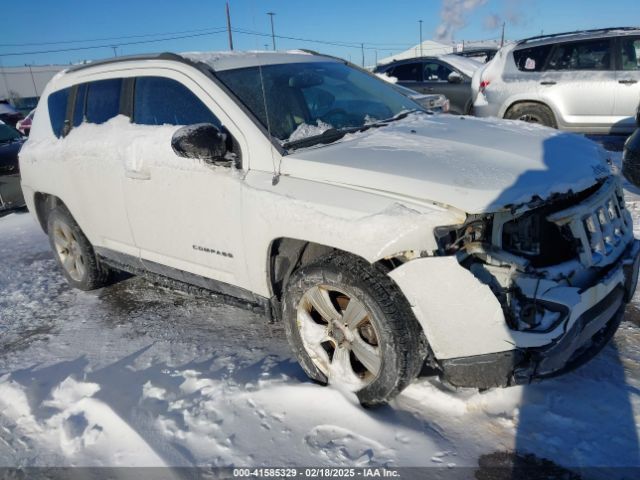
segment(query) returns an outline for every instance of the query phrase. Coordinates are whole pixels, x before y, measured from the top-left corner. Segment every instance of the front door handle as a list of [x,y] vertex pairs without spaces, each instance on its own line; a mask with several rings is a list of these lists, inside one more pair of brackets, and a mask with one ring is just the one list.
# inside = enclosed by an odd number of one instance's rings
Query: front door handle
[[628,85],[638,83],[638,81],[633,79],[621,79],[623,80],[619,80],[618,83]]
[[125,175],[129,178],[137,180],[150,180],[151,176],[149,172],[132,170],[126,170]]
[[551,85],[555,85],[558,83],[554,81],[544,81],[540,82],[541,85],[545,85],[549,86]]

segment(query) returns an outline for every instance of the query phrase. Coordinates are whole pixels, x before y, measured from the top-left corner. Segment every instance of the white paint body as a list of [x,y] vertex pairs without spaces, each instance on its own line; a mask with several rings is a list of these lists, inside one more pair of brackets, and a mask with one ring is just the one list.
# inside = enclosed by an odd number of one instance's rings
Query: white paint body
[[[607,172],[600,149],[587,140],[534,126],[418,114],[385,127],[350,135],[331,145],[314,147],[281,156],[254,121],[210,77],[186,63],[156,59],[100,65],[55,76],[43,93],[29,139],[20,155],[23,189],[30,212],[35,212],[34,195],[39,192],[57,196],[64,202],[92,244],[240,287],[266,298],[272,295],[267,269],[270,245],[279,238],[291,238],[318,243],[358,255],[372,263],[405,252],[435,252],[434,227],[461,224],[470,213],[503,211],[505,207],[558,193],[587,189]],[[171,148],[171,136],[180,127],[135,125],[121,115],[101,125],[82,124],[60,140],[52,133],[46,99],[52,92],[86,81],[151,75],[172,78],[188,87],[220,120],[237,141],[242,153],[242,169],[215,167],[197,160],[178,157]],[[462,357],[548,343],[559,333],[521,335],[508,327],[498,301],[491,291],[452,257],[425,257],[407,262],[390,274],[410,301],[438,359]],[[308,61],[315,57],[299,53],[237,56],[238,64],[285,61]],[[576,302],[576,312],[593,306],[608,292],[605,284],[595,294]],[[230,256],[213,255],[192,248],[194,244],[234,254]],[[234,56],[219,55],[220,62],[233,68]],[[273,186],[274,168],[281,171],[280,181]]]

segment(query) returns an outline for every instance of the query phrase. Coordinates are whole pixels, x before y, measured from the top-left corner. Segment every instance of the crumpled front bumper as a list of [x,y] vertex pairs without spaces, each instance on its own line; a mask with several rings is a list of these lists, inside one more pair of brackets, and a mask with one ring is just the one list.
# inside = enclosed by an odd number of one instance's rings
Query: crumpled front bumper
[[[538,333],[508,329],[498,301],[493,302],[487,296],[496,297],[470,273],[458,265],[454,281],[447,283],[448,272],[436,264],[444,261],[436,261],[431,270],[427,262],[440,259],[424,259],[421,268],[412,261],[391,272],[391,276],[405,293],[430,343],[444,380],[456,386],[483,388],[521,384],[563,373],[582,365],[600,351],[615,333],[622,318],[625,305],[632,297],[636,287],[640,257],[640,241],[633,239],[619,258],[595,284],[585,289],[563,286],[548,289],[539,299],[564,307],[568,317],[551,331]],[[436,281],[427,281],[432,291],[423,290],[420,296],[411,283],[416,281],[420,273],[435,276]],[[440,300],[446,303],[445,307],[432,307]]]
[[[517,349],[512,351],[486,355],[479,358],[448,359],[442,362],[443,378],[450,383],[457,386],[484,388],[524,384],[566,373],[582,365],[598,354],[614,335],[623,317],[625,305],[632,297],[635,291],[638,279],[638,270],[640,263],[640,241],[634,240],[616,266],[603,280],[603,284],[613,286],[605,296],[569,323],[570,327],[560,336],[546,346]],[[586,290],[584,297],[594,296],[596,287]]]

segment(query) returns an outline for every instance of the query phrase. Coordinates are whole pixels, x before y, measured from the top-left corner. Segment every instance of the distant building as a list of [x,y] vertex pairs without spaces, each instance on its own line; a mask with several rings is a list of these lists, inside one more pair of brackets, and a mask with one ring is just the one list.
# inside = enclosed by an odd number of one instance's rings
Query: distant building
[[0,67],[0,100],[5,99],[13,101],[17,98],[26,98],[39,97],[48,81],[58,72],[69,66],[67,65],[45,65],[47,66]]
[[469,41],[459,42],[449,44],[441,43],[431,40],[426,40],[422,42],[422,50],[420,47],[420,43],[402,52],[378,60],[378,64],[384,64],[389,63],[395,60],[401,60],[411,58],[416,58],[421,56],[438,56],[463,51],[487,48],[499,48],[499,42],[494,40]]
[[444,44],[430,40],[426,40],[422,42],[422,47],[418,44],[411,48],[397,54],[386,57],[379,60],[377,64],[385,64],[397,60],[420,57],[422,51],[422,56],[438,56],[454,52],[454,45]]

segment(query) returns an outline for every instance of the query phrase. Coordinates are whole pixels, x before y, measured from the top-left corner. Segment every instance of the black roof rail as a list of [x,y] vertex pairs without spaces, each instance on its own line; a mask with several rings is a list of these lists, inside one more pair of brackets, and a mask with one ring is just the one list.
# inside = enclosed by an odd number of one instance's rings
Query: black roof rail
[[517,43],[518,45],[538,40],[555,38],[557,37],[575,35],[582,34],[605,33],[618,30],[621,31],[633,31],[640,30],[640,27],[607,27],[609,28],[604,28],[584,30],[556,33],[557,34],[540,35],[527,38],[518,41]]
[[132,55],[109,58],[107,59],[94,61],[87,63],[70,67],[66,72],[74,72],[93,67],[118,63],[122,62],[144,60],[170,60],[193,65],[193,62],[177,54],[169,52],[164,52],[160,53]]

